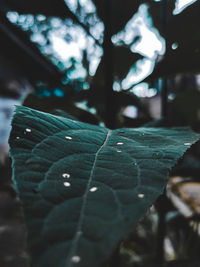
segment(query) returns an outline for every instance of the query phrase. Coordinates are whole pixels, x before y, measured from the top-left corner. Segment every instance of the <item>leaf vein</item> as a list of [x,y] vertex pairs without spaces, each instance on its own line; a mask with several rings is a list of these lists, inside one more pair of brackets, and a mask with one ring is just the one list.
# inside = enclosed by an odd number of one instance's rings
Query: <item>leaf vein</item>
[[[81,208],[79,220],[76,232],[74,237],[72,241],[72,245],[71,250],[69,253],[69,255],[66,261],[66,266],[71,267],[72,265],[71,257],[75,255],[75,250],[76,252],[78,242],[81,236],[81,232],[84,216],[84,214],[86,206],[87,198],[92,180],[93,178],[94,171],[96,164],[98,156],[101,151],[107,143],[108,139],[111,134],[111,130],[108,130],[105,140],[101,147],[98,150],[95,155],[94,163],[93,164],[88,182],[85,193],[83,196],[83,201],[82,208]],[[68,263],[69,261],[69,265]]]

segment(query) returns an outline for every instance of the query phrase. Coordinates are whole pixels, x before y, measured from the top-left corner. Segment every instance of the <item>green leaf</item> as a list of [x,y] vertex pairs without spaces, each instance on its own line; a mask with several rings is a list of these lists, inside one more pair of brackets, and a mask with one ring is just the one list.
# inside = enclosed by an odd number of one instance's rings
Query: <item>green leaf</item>
[[23,205],[28,231],[28,239],[34,267],[72,267],[76,266],[87,267],[101,266],[109,257],[121,239],[132,230],[134,226],[145,213],[149,207],[163,191],[167,180],[168,172],[190,145],[199,139],[199,135],[186,128],[177,129],[147,128],[108,130],[109,129],[84,123],[18,106],[13,120],[10,140],[11,154],[13,162],[13,175],[16,187]]

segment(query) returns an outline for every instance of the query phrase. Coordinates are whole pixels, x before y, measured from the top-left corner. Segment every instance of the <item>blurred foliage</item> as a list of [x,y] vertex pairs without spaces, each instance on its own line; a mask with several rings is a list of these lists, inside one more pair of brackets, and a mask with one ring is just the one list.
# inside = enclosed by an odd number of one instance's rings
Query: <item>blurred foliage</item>
[[163,37],[165,35],[167,49],[163,60],[158,63],[153,73],[148,79],[154,79],[159,77],[168,76],[173,76],[179,73],[199,73],[200,39],[199,26],[200,22],[199,11],[200,6],[200,2],[197,1],[185,9],[180,13],[176,15],[173,15],[174,5],[175,1],[167,1],[168,5],[166,5],[166,11],[163,11],[163,0],[158,3],[151,4],[149,10],[155,24],[156,28],[158,28]]

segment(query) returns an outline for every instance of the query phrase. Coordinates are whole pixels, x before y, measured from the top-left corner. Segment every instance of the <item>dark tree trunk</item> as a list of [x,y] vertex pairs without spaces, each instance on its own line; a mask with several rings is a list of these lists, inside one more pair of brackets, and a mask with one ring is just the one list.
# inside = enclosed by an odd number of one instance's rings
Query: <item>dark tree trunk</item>
[[[168,6],[167,1],[169,0],[163,0],[162,3],[162,23],[163,31],[166,43],[166,55],[168,51],[167,28],[167,22]],[[162,92],[162,118],[163,116],[164,120],[167,120],[167,105],[168,93],[167,82],[167,78],[165,77],[163,77]]]
[[112,23],[111,14],[112,10],[111,1],[109,0],[104,0],[105,19],[104,44],[103,42],[104,56],[104,62],[105,84],[104,88],[105,100],[105,122],[106,126],[112,129],[115,128],[116,109],[116,105],[114,96],[113,87],[113,45],[111,40],[112,34]]

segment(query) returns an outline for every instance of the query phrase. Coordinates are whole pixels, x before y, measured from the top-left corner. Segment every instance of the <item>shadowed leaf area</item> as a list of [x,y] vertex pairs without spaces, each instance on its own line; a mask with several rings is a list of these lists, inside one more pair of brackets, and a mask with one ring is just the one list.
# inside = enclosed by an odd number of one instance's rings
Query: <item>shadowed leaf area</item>
[[194,133],[188,128],[143,128],[110,130],[105,128],[84,123],[64,117],[49,114],[23,107],[17,107],[13,121],[10,139],[11,154],[14,168],[13,173],[16,189],[23,204],[28,233],[28,240],[34,267],[72,267],[76,266],[87,267],[99,267],[107,261],[121,239],[132,231],[139,219],[144,216],[150,206],[164,190],[169,171],[190,146],[199,139],[199,134]]

